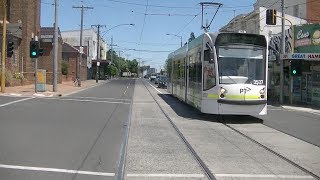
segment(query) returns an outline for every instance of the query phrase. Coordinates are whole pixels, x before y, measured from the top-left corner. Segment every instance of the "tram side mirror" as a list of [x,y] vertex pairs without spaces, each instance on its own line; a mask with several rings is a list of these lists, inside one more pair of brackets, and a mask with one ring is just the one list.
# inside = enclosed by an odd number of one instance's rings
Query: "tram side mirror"
[[210,51],[210,55],[209,62],[210,64],[214,63],[214,52],[212,51]]
[[280,61],[281,61],[279,52],[276,56],[276,64],[279,65],[280,65]]

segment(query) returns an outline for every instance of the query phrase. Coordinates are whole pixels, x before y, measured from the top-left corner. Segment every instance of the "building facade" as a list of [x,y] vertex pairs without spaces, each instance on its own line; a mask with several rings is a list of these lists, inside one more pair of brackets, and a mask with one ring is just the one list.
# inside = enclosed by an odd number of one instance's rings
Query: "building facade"
[[[85,52],[88,56],[87,65],[88,69],[92,67],[92,61],[97,59],[97,38],[98,34],[92,29],[84,29],[83,32],[83,37],[82,44],[83,46],[87,46],[87,52]],[[80,46],[80,30],[73,30],[69,31],[63,31],[61,32],[64,43],[65,42],[73,46]],[[100,58],[102,61],[106,60],[106,53],[108,49],[107,43],[100,37],[99,41],[100,47]]]
[[[53,75],[54,55],[54,27],[41,27],[40,30],[40,37],[39,42],[40,40],[40,46],[43,50],[43,55],[38,58],[38,69],[42,69],[46,70],[46,83],[49,84],[53,84]],[[58,76],[57,74],[58,79],[58,83],[61,83],[62,81],[61,65],[62,61],[62,40],[61,35],[59,30],[58,33],[58,59],[57,57],[58,63]]]
[[[33,35],[40,36],[40,0],[6,0],[7,12],[7,36],[6,34],[7,41],[11,41],[14,42],[14,52],[13,56],[6,59],[6,63],[5,67],[7,76],[6,81],[6,86],[15,86],[17,85],[33,83],[34,77],[34,64],[29,55],[29,43]],[[0,13],[1,25],[1,30],[3,25],[2,18],[3,20],[2,13]],[[16,74],[23,74],[22,78]],[[0,36],[2,40],[2,30]],[[0,46],[2,46],[2,42],[1,41]]]
[[[320,1],[314,0],[286,0],[285,3],[285,14],[286,14],[306,20],[310,23],[320,22],[320,10],[319,12],[320,6]],[[261,7],[264,7],[270,9],[275,9],[279,12],[281,12],[281,1],[277,0],[257,0],[254,6],[255,11]]]
[[[65,78],[68,80],[73,80],[76,78],[77,62],[79,60],[80,52],[79,48],[77,48],[67,43],[63,43],[62,52],[63,61],[62,62],[65,69],[64,72]],[[82,60],[80,63],[80,67],[79,76],[81,80],[86,80],[87,78],[87,54],[83,53],[82,54]],[[86,52],[87,48],[88,47],[84,47],[84,52]]]

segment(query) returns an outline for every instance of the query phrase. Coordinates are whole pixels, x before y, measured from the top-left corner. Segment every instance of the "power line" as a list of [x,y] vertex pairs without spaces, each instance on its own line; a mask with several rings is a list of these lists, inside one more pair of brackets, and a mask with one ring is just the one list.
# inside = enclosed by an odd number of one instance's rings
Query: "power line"
[[[195,7],[187,6],[188,7],[184,6],[171,6],[155,5],[150,5],[150,4],[147,6],[152,7],[162,8],[177,9],[195,9]],[[107,1],[119,3],[132,5],[141,6],[146,6],[145,4],[135,3],[125,1],[113,0],[105,0]],[[237,6],[224,7],[222,7],[226,9],[231,8],[250,7],[253,5],[245,5],[241,6]]]
[[[146,15],[144,17],[144,19],[142,29],[140,34],[139,43],[139,45],[142,39],[142,36],[144,29],[146,21]],[[148,7],[148,0],[147,0],[147,4],[145,8],[145,14],[146,14],[147,13]]]

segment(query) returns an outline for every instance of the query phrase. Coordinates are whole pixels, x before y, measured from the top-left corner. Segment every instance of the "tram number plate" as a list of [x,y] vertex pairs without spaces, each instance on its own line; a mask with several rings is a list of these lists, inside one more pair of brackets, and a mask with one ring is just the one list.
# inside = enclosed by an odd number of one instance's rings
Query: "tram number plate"
[[257,85],[262,85],[263,84],[263,80],[253,80],[252,84]]

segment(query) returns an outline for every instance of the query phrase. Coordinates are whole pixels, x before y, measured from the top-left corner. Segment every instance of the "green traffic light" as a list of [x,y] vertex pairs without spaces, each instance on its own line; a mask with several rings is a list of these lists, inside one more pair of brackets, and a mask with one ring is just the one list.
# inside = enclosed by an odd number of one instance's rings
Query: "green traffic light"
[[295,70],[293,70],[292,73],[295,74],[298,72]]
[[32,52],[32,55],[35,56],[36,56],[36,52]]

